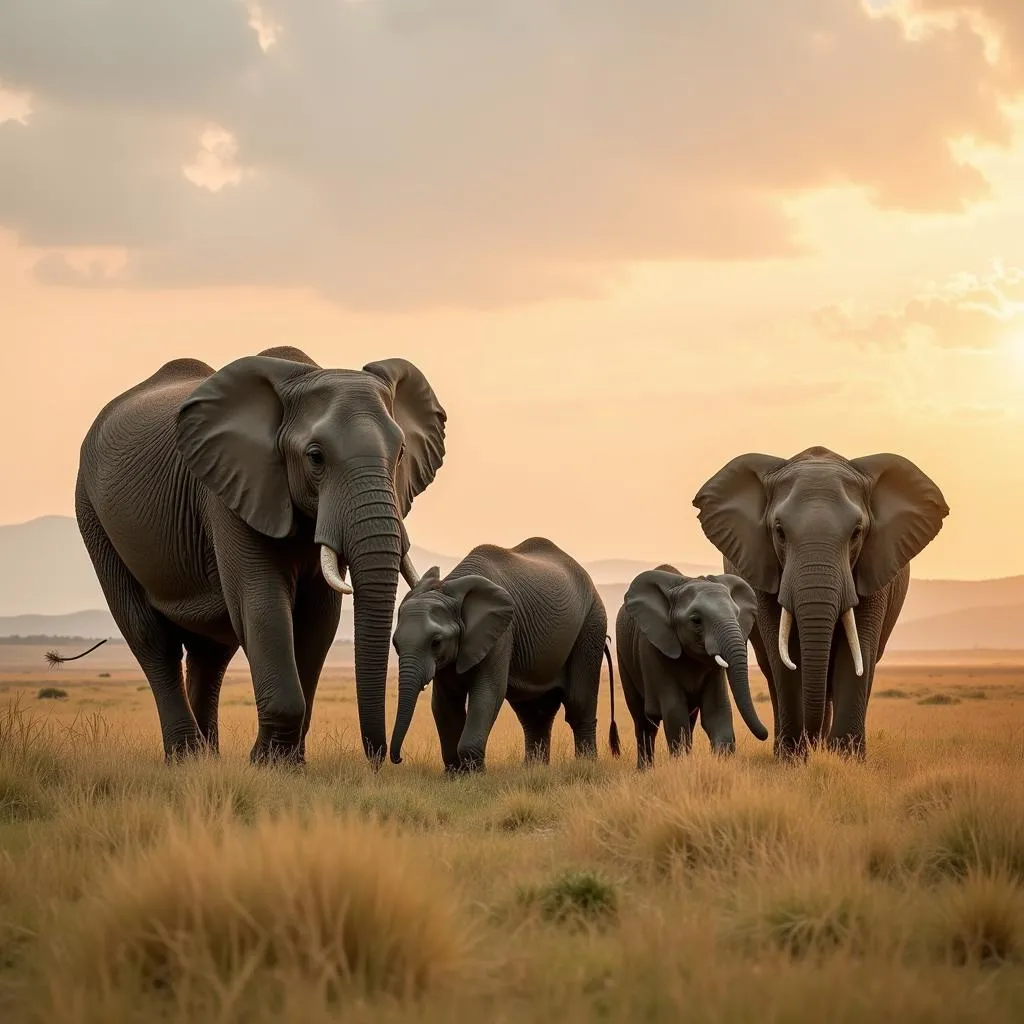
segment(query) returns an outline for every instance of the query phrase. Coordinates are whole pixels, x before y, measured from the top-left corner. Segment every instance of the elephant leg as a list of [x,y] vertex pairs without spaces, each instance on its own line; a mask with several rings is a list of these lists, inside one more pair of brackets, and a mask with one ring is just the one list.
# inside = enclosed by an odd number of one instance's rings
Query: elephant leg
[[678,698],[671,701],[664,710],[663,717],[665,735],[670,755],[674,757],[689,753],[692,745],[692,723],[696,716],[691,717],[691,713],[685,702]]
[[634,727],[637,750],[637,769],[641,771],[653,765],[655,743],[660,721],[652,721],[645,716],[643,720],[634,722]]
[[856,608],[855,614],[862,653],[864,674],[860,677],[855,675],[853,660],[841,626],[838,632],[832,663],[833,718],[827,741],[828,748],[862,760],[866,755],[866,716],[868,697],[876,663],[877,640],[882,628],[887,609],[885,593],[864,598]]
[[558,709],[562,703],[561,694],[555,686],[551,691],[535,699],[510,702],[524,732],[525,750],[524,763],[537,762],[549,765],[552,728]]
[[[710,740],[713,753],[720,755],[731,755],[735,750],[736,741],[731,704],[724,672],[717,672],[702,692],[699,708],[700,724]],[[691,717],[691,732],[697,723]]]
[[243,648],[250,665],[258,716],[258,736],[249,754],[252,762],[298,761],[306,712],[306,707],[295,656],[295,636],[292,617],[293,597],[284,579],[264,578],[243,593],[243,604],[239,612]]
[[616,649],[616,658],[618,669],[618,679],[627,709],[633,721],[637,756],[637,771],[643,771],[653,763],[655,742],[661,719],[654,720],[647,715],[643,696],[631,663],[623,657],[623,647],[620,643]]
[[305,706],[298,756],[300,763],[305,761],[306,738],[310,727],[315,694],[325,661],[336,636],[342,610],[342,596],[327,586],[322,575],[304,582],[297,595],[293,622],[295,659]]
[[566,668],[566,687],[564,701],[566,722],[573,731],[576,758],[595,758],[597,754],[596,730],[597,726],[597,713],[607,627],[607,616],[603,606],[595,602],[591,609],[569,657]]
[[182,669],[183,648],[181,634],[174,625],[150,605],[143,589],[121,560],[105,532],[83,490],[79,486],[76,496],[76,515],[84,542],[114,621],[149,682],[157,708],[166,760],[170,762],[197,752],[203,745],[201,733],[186,694]]
[[456,772],[459,767],[459,757],[458,753],[459,741],[466,724],[466,696],[448,691],[434,682],[431,697],[431,708],[439,739],[444,767],[447,772]]
[[186,687],[189,701],[201,735],[211,753],[219,753],[219,732],[218,725],[220,692],[227,668],[238,649],[237,645],[227,646],[201,637],[189,635],[185,640],[186,658]]
[[511,630],[509,630],[479,665],[475,671],[470,683],[467,704],[466,723],[458,744],[458,754],[460,770],[469,771],[483,771],[485,766],[485,752],[487,741],[507,692],[509,664],[511,657]]
[[[773,752],[775,757],[782,760],[800,760],[806,756],[807,747],[804,731],[801,680],[798,661],[796,670],[789,670],[782,662],[778,652],[778,638],[781,622],[781,613],[776,600],[767,607],[759,603],[758,618],[749,636],[758,665],[766,679],[774,712],[774,731]],[[798,651],[798,629],[794,626],[790,649]]]

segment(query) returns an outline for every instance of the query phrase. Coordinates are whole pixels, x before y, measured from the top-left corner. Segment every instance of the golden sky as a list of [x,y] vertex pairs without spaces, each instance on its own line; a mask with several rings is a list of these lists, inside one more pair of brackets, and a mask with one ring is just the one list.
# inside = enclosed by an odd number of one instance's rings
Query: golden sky
[[732,456],[751,450],[786,456],[818,443],[851,457],[888,450],[909,456],[941,485],[952,511],[942,532],[914,564],[915,575],[973,578],[1024,573],[1024,2],[1007,0],[847,0],[716,0],[715,5],[665,0],[418,0],[267,0],[246,10],[235,0],[109,0],[100,6],[43,0],[0,6],[0,424],[0,523],[71,511],[80,440],[101,405],[172,357],[196,356],[216,365],[273,344],[298,344],[324,365],[351,367],[402,354],[425,371],[449,414],[447,461],[408,519],[414,544],[459,556],[475,543],[547,535],[581,559],[715,560],[690,503],[698,486]]

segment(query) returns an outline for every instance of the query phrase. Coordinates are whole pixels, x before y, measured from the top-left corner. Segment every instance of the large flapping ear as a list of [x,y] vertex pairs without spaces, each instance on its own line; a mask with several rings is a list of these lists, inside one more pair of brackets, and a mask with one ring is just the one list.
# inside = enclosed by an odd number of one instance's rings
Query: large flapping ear
[[484,577],[476,574],[458,578],[445,583],[442,590],[456,601],[458,611],[463,627],[456,664],[456,671],[461,674],[467,671],[484,659],[511,624],[514,613],[514,606],[511,598],[506,590]]
[[895,454],[883,453],[850,460],[852,466],[870,481],[869,509],[870,521],[860,554],[853,569],[858,595],[867,596],[884,586],[937,535],[950,510],[939,487],[909,459]]
[[782,467],[787,460],[761,453],[749,453],[732,459],[707,481],[694,497],[693,504],[699,511],[698,518],[703,532],[728,561],[757,589],[770,593],[778,593],[781,570],[765,520],[767,497],[764,480],[766,476]]
[[311,367],[294,361],[262,356],[238,358],[204,380],[179,407],[176,424],[176,444],[190,471],[249,526],[268,537],[285,538],[293,529],[294,516],[285,463],[276,442],[284,415],[282,388],[286,383],[312,371]]
[[671,621],[672,591],[687,583],[687,578],[675,573],[655,569],[642,572],[635,577],[626,591],[624,602],[627,611],[636,621],[646,638],[665,656],[674,659],[682,655],[682,646]]
[[392,414],[404,433],[406,449],[396,473],[396,491],[403,519],[409,513],[414,499],[433,481],[444,459],[446,414],[425,376],[413,363],[401,358],[393,358],[367,364],[363,370],[383,380],[389,387],[392,395]]

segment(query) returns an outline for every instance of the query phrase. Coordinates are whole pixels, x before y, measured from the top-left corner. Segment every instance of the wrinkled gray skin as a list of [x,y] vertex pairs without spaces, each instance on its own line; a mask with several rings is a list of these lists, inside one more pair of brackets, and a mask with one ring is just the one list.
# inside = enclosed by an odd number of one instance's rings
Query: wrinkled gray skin
[[386,754],[385,687],[398,575],[416,583],[403,522],[415,497],[429,485],[443,461],[446,416],[422,372],[404,359],[373,362],[361,371],[322,369],[299,349],[279,348],[234,361],[218,371],[195,359],[174,360],[103,408],[83,441],[76,493],[76,518],[113,617],[153,688],[167,759],[204,747],[216,749],[219,692],[225,669],[240,645],[246,653],[253,678],[259,728],[251,759],[303,759],[317,681],[337,629],[348,568],[354,590],[356,687],[364,751],[377,764]]
[[734,575],[687,577],[668,564],[638,574],[627,590],[616,620],[616,655],[626,703],[634,722],[639,770],[652,764],[659,723],[663,723],[670,755],[689,752],[698,717],[715,753],[726,754],[735,751],[735,737],[727,681],[745,724],[758,740],[765,741],[769,733],[758,717],[750,694],[747,661],[747,643],[756,610],[756,595],[745,581]]
[[900,612],[909,586],[909,562],[938,534],[949,508],[938,486],[911,461],[896,454],[876,454],[849,460],[823,447],[812,447],[787,460],[764,454],[745,454],[730,461],[704,484],[693,500],[704,534],[723,553],[725,569],[746,578],[757,594],[758,608],[751,643],[768,684],[775,717],[775,754],[785,756],[806,753],[808,745],[826,741],[829,747],[860,757],[865,756],[865,718],[875,669]]
[[[431,568],[401,602],[393,643],[399,657],[399,702],[390,756],[397,764],[420,692],[433,680],[431,704],[446,772],[484,769],[486,742],[504,699],[510,703],[524,730],[526,759],[549,763],[552,725],[560,705],[573,732],[576,757],[596,757],[596,722],[602,654],[606,651],[607,614],[594,583],[583,567],[547,539],[531,538],[510,549],[487,544],[474,548],[442,581],[437,567]],[[614,755],[619,751],[613,709],[609,741]]]

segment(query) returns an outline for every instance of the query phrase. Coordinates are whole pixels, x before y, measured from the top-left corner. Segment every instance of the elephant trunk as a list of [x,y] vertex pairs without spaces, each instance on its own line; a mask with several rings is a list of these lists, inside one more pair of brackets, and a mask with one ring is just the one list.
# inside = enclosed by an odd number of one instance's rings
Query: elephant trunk
[[403,523],[397,507],[391,476],[385,464],[374,461],[350,469],[337,496],[337,507],[345,510],[339,537],[329,513],[333,496],[321,496],[321,511],[317,522],[316,540],[321,546],[325,579],[338,590],[337,579],[328,574],[338,560],[322,552],[342,553],[350,568],[355,600],[354,615],[354,635],[356,690],[361,735],[366,756],[376,765],[382,761],[387,751],[385,709],[386,683],[398,579],[403,567]]
[[801,683],[802,687],[804,730],[808,739],[813,742],[820,738],[824,726],[828,678],[831,650],[838,614],[839,595],[837,590],[830,593],[812,584],[796,590],[794,611],[799,637]]
[[423,688],[433,675],[433,666],[426,664],[423,659],[411,657],[400,657],[398,707],[391,743],[390,756],[392,763],[401,764],[401,750],[413,717],[419,696]]
[[709,654],[715,655],[720,664],[724,661],[729,685],[738,711],[748,729],[759,741],[768,739],[768,731],[757,714],[749,689],[747,643],[738,622],[733,620],[720,623],[711,634],[712,643],[716,650],[707,649]]

